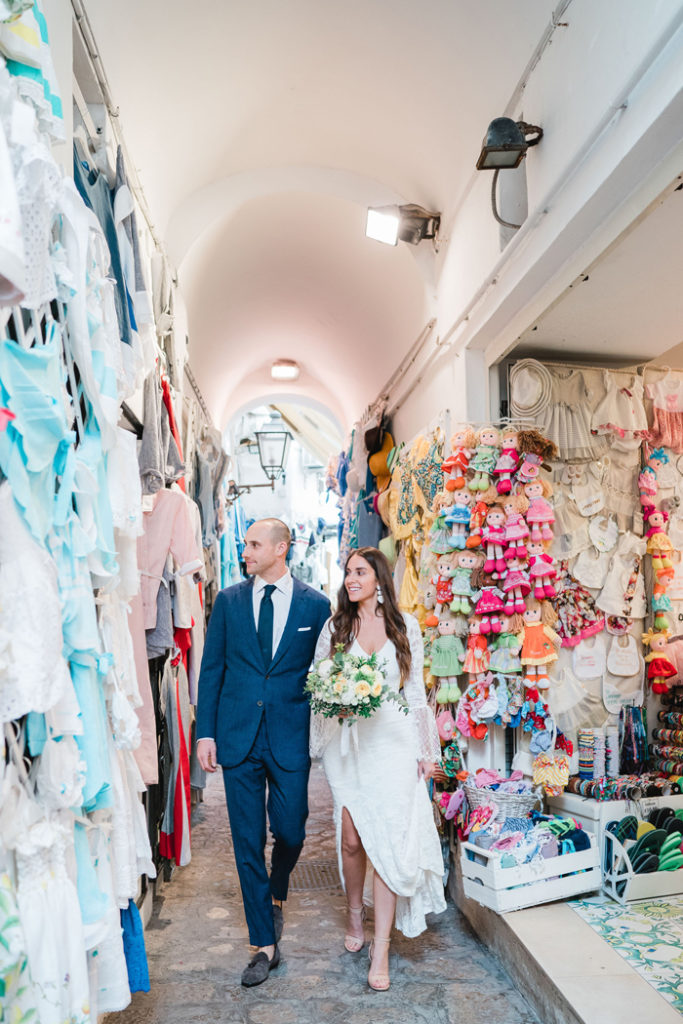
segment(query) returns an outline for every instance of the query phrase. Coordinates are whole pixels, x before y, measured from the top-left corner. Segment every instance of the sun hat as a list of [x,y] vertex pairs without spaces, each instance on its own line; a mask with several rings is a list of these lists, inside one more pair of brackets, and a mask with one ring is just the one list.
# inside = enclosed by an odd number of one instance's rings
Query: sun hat
[[387,488],[391,480],[391,473],[388,466],[388,457],[395,445],[392,435],[386,430],[380,449],[369,456],[368,461],[369,468],[376,480],[377,490],[381,492]]
[[510,411],[513,418],[528,419],[536,419],[550,403],[552,394],[552,378],[548,369],[541,363],[533,359],[522,359],[515,363],[510,372]]

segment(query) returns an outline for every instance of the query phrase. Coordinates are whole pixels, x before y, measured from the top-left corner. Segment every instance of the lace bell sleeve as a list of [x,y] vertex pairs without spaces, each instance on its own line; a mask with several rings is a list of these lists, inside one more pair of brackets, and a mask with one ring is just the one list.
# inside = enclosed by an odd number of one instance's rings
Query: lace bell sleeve
[[410,716],[415,723],[418,739],[419,761],[438,762],[441,758],[441,745],[432,709],[427,704],[423,675],[424,650],[422,637],[418,622],[413,616],[404,615],[411,652],[411,668],[403,688],[404,697],[408,703]]
[[[334,731],[338,727],[335,719],[326,718],[318,714],[312,713],[310,720],[309,753],[312,758],[320,758]],[[314,655],[313,664],[330,655],[331,651],[331,637],[330,618],[323,627],[318,639]]]

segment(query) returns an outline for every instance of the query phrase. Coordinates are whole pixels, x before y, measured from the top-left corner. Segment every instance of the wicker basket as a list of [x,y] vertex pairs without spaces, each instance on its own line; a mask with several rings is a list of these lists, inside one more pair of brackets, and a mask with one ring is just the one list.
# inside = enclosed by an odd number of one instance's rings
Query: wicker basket
[[482,788],[464,783],[465,794],[470,808],[486,805],[495,805],[505,817],[523,817],[538,805],[542,805],[542,791],[540,787],[535,788],[532,792],[524,794],[513,794]]

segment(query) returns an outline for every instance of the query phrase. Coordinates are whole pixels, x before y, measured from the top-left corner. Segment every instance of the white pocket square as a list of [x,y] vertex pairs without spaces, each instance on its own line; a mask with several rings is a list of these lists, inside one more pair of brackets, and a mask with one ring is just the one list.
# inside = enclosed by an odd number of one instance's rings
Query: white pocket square
[[313,628],[310,626],[306,626],[308,627],[299,627],[297,631],[301,632],[304,631],[309,631]]

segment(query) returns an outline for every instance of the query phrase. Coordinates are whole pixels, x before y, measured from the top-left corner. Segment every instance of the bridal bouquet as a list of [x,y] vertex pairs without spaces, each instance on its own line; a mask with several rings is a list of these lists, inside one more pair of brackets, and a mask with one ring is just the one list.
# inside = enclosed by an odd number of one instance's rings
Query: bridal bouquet
[[342,644],[338,644],[332,657],[318,661],[308,675],[304,690],[309,694],[312,711],[326,718],[339,717],[340,724],[345,720],[350,726],[357,718],[369,718],[384,701],[393,701],[398,703],[406,714],[409,709],[406,701],[386,684],[382,665],[378,665],[376,652],[369,656],[359,656],[345,652]]

